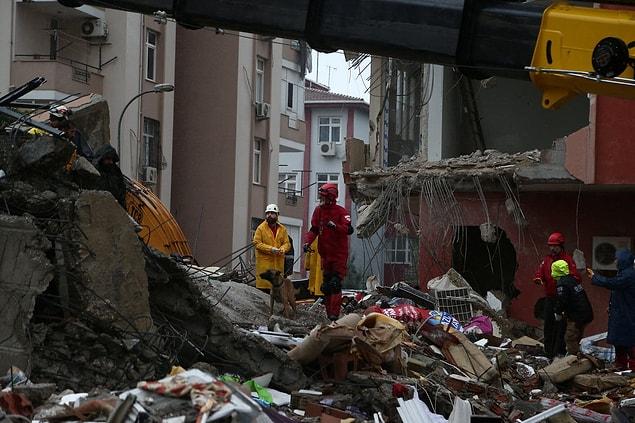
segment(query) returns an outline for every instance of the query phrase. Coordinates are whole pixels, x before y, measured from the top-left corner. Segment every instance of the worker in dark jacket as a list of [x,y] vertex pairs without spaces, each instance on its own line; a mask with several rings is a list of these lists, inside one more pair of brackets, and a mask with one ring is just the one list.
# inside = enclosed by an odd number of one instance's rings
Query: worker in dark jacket
[[543,326],[545,355],[550,358],[566,353],[566,347],[564,341],[564,335],[566,328],[566,324],[565,320],[557,321],[554,318],[554,311],[556,300],[556,283],[551,274],[551,267],[552,263],[558,260],[563,260],[567,262],[571,275],[579,281],[580,279],[575,264],[571,255],[566,252],[564,247],[565,241],[564,234],[557,232],[553,232],[548,238],[547,243],[550,253],[544,258],[534,276],[534,282],[539,285],[543,286],[545,294],[544,311],[544,322]]
[[294,256],[295,252],[294,251],[293,240],[289,235],[289,239],[290,249],[285,253],[284,270],[284,277],[288,277],[293,274],[294,260]]
[[618,271],[616,277],[607,277],[595,274],[591,269],[587,269],[587,273],[592,279],[592,284],[611,290],[609,309],[608,331],[607,342],[614,345],[616,353],[615,363],[617,368],[635,370],[635,280],[634,257],[630,250],[623,249],[616,252],[617,267]]
[[566,331],[564,335],[567,353],[571,355],[577,355],[579,351],[579,345],[583,335],[585,327],[593,320],[593,311],[585,291],[581,284],[570,274],[568,263],[564,260],[557,260],[552,265],[552,276],[556,282],[557,292],[554,314],[555,321],[560,321],[566,318]]
[[126,190],[124,177],[117,163],[119,159],[117,152],[110,144],[105,144],[97,149],[93,163],[95,167],[101,175],[97,185],[98,189],[110,192],[124,209],[126,208],[125,197]]

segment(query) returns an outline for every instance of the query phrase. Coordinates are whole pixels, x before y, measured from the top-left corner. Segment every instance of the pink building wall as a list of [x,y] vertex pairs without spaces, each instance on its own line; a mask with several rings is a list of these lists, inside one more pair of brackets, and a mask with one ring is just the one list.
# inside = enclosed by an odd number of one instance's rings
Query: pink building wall
[[[497,193],[486,194],[489,214],[492,221],[505,231],[515,248],[518,265],[515,276],[515,285],[522,292],[511,304],[508,311],[511,317],[536,325],[540,324],[534,317],[534,305],[543,294],[543,289],[532,283],[534,273],[547,251],[546,240],[552,231],[561,231],[567,239],[566,249],[570,252],[576,248],[576,208],[578,197],[577,192],[521,192],[519,201],[529,224],[521,234],[505,208],[505,196]],[[578,218],[579,248],[583,251],[588,265],[592,264],[592,236],[635,236],[635,228],[632,218],[635,214],[635,197],[627,193],[603,193],[581,192]],[[428,229],[421,232],[419,271],[421,289],[426,290],[427,281],[446,272],[452,265],[452,231],[446,231],[447,226],[429,221],[426,203],[420,205],[421,227]],[[595,319],[586,330],[587,335],[606,330],[609,291],[591,286],[590,281],[586,276],[582,276],[582,283],[587,291],[595,313]],[[484,212],[477,195],[473,193],[461,193],[456,196],[462,208],[464,225],[477,226],[485,221]]]

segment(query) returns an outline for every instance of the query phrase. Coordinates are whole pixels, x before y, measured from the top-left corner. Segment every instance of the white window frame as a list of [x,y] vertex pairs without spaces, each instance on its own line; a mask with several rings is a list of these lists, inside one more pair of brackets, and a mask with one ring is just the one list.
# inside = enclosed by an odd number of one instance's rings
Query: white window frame
[[258,103],[264,103],[265,79],[265,69],[266,63],[264,58],[257,56],[256,63],[256,70],[255,93],[255,101]]
[[[161,167],[161,156],[160,141],[161,143],[160,134],[160,121],[146,117],[143,117],[143,167],[155,167],[159,170]],[[156,148],[156,163],[150,163],[151,154],[152,148]],[[151,124],[153,131],[151,134],[148,129]]]
[[[155,82],[157,75],[157,51],[159,34],[155,31],[150,29],[146,29],[145,40],[145,61],[144,65],[145,69],[145,79],[149,81]],[[154,43],[150,43],[150,34],[154,35]],[[149,66],[150,57],[152,57],[152,66]],[[150,70],[152,73],[150,76]]]
[[278,184],[279,192],[287,194],[288,193],[292,193],[297,196],[300,196],[300,190],[298,190],[298,173],[279,173]]
[[[400,234],[395,234],[394,236],[386,239],[386,245],[385,264],[393,264],[408,265],[412,264],[412,250],[410,246],[411,239],[408,236]],[[404,254],[404,261],[398,260],[397,255],[402,253]],[[405,244],[399,245],[401,240]]]
[[316,173],[316,200],[319,201],[319,190],[324,184],[329,183],[333,183],[337,185],[339,190],[339,173]]
[[[317,138],[318,144],[325,143],[333,143],[340,144],[342,137],[342,118],[337,116],[318,116],[318,134]],[[328,128],[328,139],[324,140],[321,137],[321,130],[324,126]],[[339,136],[336,141],[333,138],[333,129],[338,127],[339,131]],[[327,122],[323,123],[326,118]],[[338,120],[337,124],[334,120]]]
[[252,178],[252,182],[256,184],[261,184],[262,178],[262,152],[263,148],[264,140],[256,138],[254,140],[253,147]]

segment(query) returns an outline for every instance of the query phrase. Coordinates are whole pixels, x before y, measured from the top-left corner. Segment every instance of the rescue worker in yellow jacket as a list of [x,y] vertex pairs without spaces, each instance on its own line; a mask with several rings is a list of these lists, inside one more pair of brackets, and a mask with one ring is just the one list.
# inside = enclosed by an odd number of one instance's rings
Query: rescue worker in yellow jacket
[[270,269],[278,270],[284,273],[284,267],[285,253],[291,249],[287,228],[278,222],[279,210],[277,204],[270,204],[266,207],[265,214],[265,220],[257,228],[254,235],[253,242],[255,246],[256,264],[256,287],[267,291],[271,289],[271,283],[259,277],[260,274]]
[[321,289],[323,278],[321,263],[321,258],[318,252],[318,245],[319,235],[310,246],[310,251],[306,253],[305,262],[305,269],[309,271],[309,286],[308,288],[311,294],[315,296],[322,296],[324,295]]

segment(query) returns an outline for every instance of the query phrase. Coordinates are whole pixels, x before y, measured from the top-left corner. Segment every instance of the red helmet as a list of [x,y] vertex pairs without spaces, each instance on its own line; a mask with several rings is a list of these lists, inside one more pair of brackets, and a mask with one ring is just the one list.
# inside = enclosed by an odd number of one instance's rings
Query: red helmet
[[563,234],[558,232],[554,232],[549,236],[547,244],[550,245],[562,245],[565,243],[565,239]]
[[338,196],[338,189],[337,184],[330,183],[326,183],[319,188],[318,192],[320,196],[323,196],[327,198],[327,199],[336,200]]

